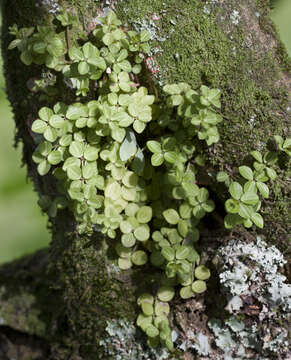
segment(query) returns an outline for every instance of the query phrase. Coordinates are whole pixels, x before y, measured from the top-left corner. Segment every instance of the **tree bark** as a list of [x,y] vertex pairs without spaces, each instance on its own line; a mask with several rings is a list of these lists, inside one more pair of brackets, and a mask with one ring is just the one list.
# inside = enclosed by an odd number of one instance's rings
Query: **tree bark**
[[[230,234],[223,228],[224,202],[227,198],[226,189],[216,184],[214,177],[218,170],[225,169],[231,172],[244,163],[250,151],[266,149],[266,145],[274,146],[271,139],[274,134],[287,136],[290,123],[290,60],[268,16],[269,9],[267,0],[221,0],[210,3],[202,0],[181,0],[177,2],[156,0],[149,3],[142,0],[96,1],[92,0],[61,0],[58,5],[77,12],[80,23],[80,30],[88,33],[94,29],[97,14],[101,14],[108,3],[129,26],[138,29],[146,27],[152,34],[153,61],[158,71],[152,71],[152,80],[158,89],[161,84],[181,81],[188,82],[194,89],[204,84],[221,89],[224,121],[220,127],[221,141],[207,149],[207,169],[197,180],[206,185],[216,201],[218,210],[204,222],[199,245],[205,261],[211,263],[218,247],[228,242],[231,236],[247,241],[259,235],[265,238],[269,244],[276,244],[285,252],[287,247],[290,219],[287,208],[290,204],[290,165],[282,159],[278,180],[271,185],[272,196],[262,205],[266,225],[263,231],[239,229]],[[155,289],[155,278],[150,269],[119,271],[111,257],[110,241],[97,234],[90,238],[76,234],[74,217],[67,211],[59,211],[57,217],[49,219],[52,239],[49,249],[0,267],[0,321],[0,354],[4,360],[13,357],[19,359],[86,359],[108,358],[99,342],[111,338],[106,330],[107,321],[125,319],[131,324],[135,321],[137,312],[136,297],[145,290]],[[40,78],[46,70],[39,66],[27,67],[20,62],[18,51],[6,51],[11,38],[7,29],[15,23],[20,27],[51,23],[54,18],[53,12],[56,1],[3,0],[3,48],[7,93],[13,109],[16,126],[16,140],[23,142],[23,161],[39,195],[55,196],[56,188],[53,176],[39,177],[31,157],[35,146],[30,133],[30,126],[40,107],[46,105],[39,100],[39,95],[31,92],[28,85],[31,78]],[[207,295],[185,301],[178,299],[174,300],[171,315],[172,326],[187,339],[189,330],[202,329],[209,338],[213,338],[207,326],[207,320],[223,308],[224,301],[220,291],[215,267],[211,264],[213,275]],[[181,355],[186,359],[195,359],[197,355],[189,351]],[[172,358],[177,358],[182,354],[177,352]],[[213,299],[219,299],[218,303],[213,303]]]

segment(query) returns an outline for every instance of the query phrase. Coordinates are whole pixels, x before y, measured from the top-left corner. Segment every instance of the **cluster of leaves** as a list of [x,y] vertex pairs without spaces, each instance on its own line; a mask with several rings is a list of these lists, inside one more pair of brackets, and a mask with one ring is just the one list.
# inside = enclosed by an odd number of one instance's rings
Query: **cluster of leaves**
[[228,186],[231,197],[225,203],[225,208],[228,214],[226,215],[224,223],[227,229],[230,229],[242,223],[246,228],[250,228],[253,224],[262,229],[264,225],[263,217],[260,215],[259,211],[261,207],[261,199],[267,199],[269,196],[269,188],[266,183],[267,181],[276,179],[277,175],[273,167],[278,162],[278,153],[268,151],[263,155],[258,151],[253,151],[249,154],[256,160],[253,163],[253,169],[248,166],[241,166],[238,168],[240,175],[239,179],[236,181],[230,181],[228,174],[224,172],[219,172],[217,175],[217,181],[224,182]]
[[[151,345],[164,344],[169,348],[173,347],[168,317],[169,311],[169,301],[175,296],[175,287],[179,285],[181,298],[188,298],[205,291],[210,272],[205,266],[199,265],[200,258],[195,249],[195,243],[199,238],[198,224],[206,214],[214,210],[214,202],[210,200],[208,190],[195,184],[197,168],[190,161],[197,155],[194,142],[205,141],[210,145],[220,140],[216,125],[222,120],[213,108],[220,108],[220,90],[202,86],[198,93],[185,83],[166,85],[163,89],[165,98],[161,102],[139,83],[137,76],[141,71],[144,58],[149,49],[149,33],[145,31],[138,33],[121,29],[121,23],[111,11],[93,33],[93,37],[82,45],[66,48],[62,33],[56,34],[56,28],[38,27],[36,34],[32,28],[18,30],[16,26],[10,30],[16,37],[9,49],[16,47],[21,51],[21,60],[26,64],[43,64],[55,70],[57,75],[69,80],[82,100],[68,105],[59,100],[52,108],[46,106],[41,108],[32,126],[37,144],[33,157],[40,175],[53,174],[58,181],[58,196],[53,200],[46,196],[40,198],[40,205],[53,217],[57,215],[57,211],[67,206],[74,214],[80,234],[98,230],[114,240],[120,269],[126,270],[132,267],[145,265],[148,261],[164,274],[156,296],[143,294],[138,301],[142,311],[136,323],[147,333]],[[63,26],[71,26],[73,21],[64,14],[58,19]],[[198,154],[197,163],[202,164],[202,159]]]

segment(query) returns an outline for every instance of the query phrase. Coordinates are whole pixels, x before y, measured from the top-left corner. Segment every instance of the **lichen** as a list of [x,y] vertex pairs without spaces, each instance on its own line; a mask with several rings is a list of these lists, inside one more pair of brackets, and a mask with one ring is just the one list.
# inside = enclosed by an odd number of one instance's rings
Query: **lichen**
[[106,332],[110,335],[99,342],[102,347],[106,358],[106,359],[119,360],[161,360],[169,358],[169,354],[166,349],[158,348],[149,348],[146,344],[144,335],[138,330],[134,324],[124,320],[112,320],[107,322]]
[[258,359],[269,359],[277,355],[276,359],[286,359],[290,354],[288,347],[288,321],[290,316],[291,302],[291,286],[286,283],[286,277],[281,274],[280,270],[286,262],[278,249],[274,246],[269,247],[259,237],[256,242],[246,243],[241,241],[233,240],[219,250],[217,256],[220,260],[220,283],[228,301],[225,310],[232,315],[222,319],[212,319],[208,325],[215,335],[216,345],[224,352],[223,359],[243,359],[247,358]]

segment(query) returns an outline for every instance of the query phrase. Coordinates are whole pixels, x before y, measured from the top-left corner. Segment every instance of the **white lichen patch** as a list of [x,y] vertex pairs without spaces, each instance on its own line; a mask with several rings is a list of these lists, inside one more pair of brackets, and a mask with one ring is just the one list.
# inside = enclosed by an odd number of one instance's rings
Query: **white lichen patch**
[[282,360],[288,358],[291,354],[288,348],[288,323],[291,307],[291,286],[286,283],[286,277],[279,272],[286,262],[281,253],[275,246],[269,246],[258,237],[256,242],[247,243],[237,240],[233,240],[219,250],[218,255],[220,262],[220,283],[228,301],[225,309],[232,315],[225,319],[213,319],[208,323],[215,336],[216,345],[224,352],[223,359],[245,359],[249,358],[257,360],[274,358]]

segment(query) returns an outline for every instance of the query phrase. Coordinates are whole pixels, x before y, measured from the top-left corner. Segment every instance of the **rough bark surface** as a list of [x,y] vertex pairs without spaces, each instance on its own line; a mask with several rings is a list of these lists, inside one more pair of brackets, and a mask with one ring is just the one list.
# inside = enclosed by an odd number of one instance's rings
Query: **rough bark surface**
[[[207,220],[201,232],[200,249],[206,262],[210,264],[217,248],[231,239],[230,234],[224,230],[222,221],[224,214],[223,203],[227,196],[226,188],[216,186],[214,179],[215,172],[222,169],[232,171],[248,159],[247,154],[252,150],[265,148],[274,134],[287,136],[290,123],[290,60],[268,16],[268,0],[221,0],[209,2],[198,0],[163,1],[159,0],[148,2],[141,0],[100,1],[88,0],[60,0],[58,5],[76,11],[80,21],[80,31],[92,32],[96,18],[109,3],[117,12],[120,18],[136,29],[147,28],[153,35],[152,46],[154,60],[160,70],[152,76],[157,89],[164,82],[185,81],[195,88],[203,84],[221,88],[223,107],[221,111],[225,122],[220,127],[221,142],[208,149],[208,169],[199,181],[206,184],[218,204],[216,214]],[[137,314],[136,296],[144,290],[152,288],[155,279],[149,270],[119,271],[110,257],[110,243],[97,234],[93,237],[80,236],[76,233],[74,219],[68,211],[61,211],[55,219],[50,219],[52,236],[50,249],[19,260],[0,268],[0,359],[20,359],[87,360],[108,357],[98,342],[109,337],[106,331],[107,321],[123,319],[133,323]],[[8,97],[14,110],[17,133],[16,139],[23,143],[23,160],[39,195],[52,195],[56,192],[54,180],[51,176],[38,177],[31,155],[35,146],[29,130],[32,120],[36,118],[38,109],[46,104],[40,103],[38,94],[31,93],[26,84],[30,78],[40,78],[45,69],[38,66],[27,67],[21,63],[17,51],[6,51],[11,39],[7,28],[17,22],[18,27],[49,23],[55,18],[51,12],[56,1],[9,0],[3,2],[3,49]],[[246,242],[260,234],[271,244],[276,244],[286,251],[291,219],[288,213],[290,190],[290,166],[283,160],[279,173],[279,179],[271,186],[272,197],[263,203],[263,210],[266,226],[260,233],[239,228],[231,235]],[[186,338],[190,329],[199,329],[211,338],[211,334],[206,324],[208,319],[220,313],[225,305],[225,301],[219,291],[214,265],[212,265],[213,275],[207,295],[187,301],[175,300],[171,317],[172,325]],[[199,358],[193,351],[182,354],[185,359]],[[233,17],[235,10],[240,14],[237,20]]]

